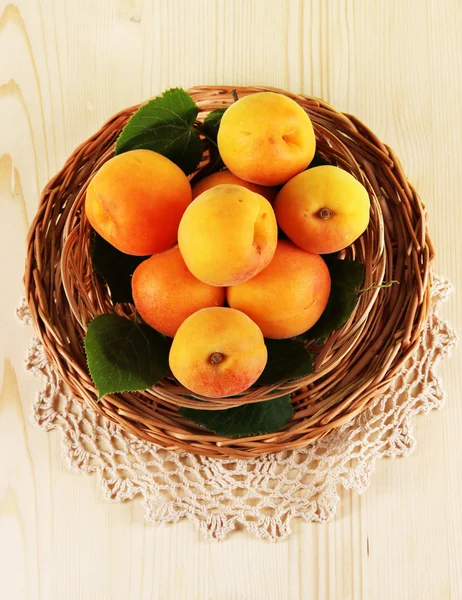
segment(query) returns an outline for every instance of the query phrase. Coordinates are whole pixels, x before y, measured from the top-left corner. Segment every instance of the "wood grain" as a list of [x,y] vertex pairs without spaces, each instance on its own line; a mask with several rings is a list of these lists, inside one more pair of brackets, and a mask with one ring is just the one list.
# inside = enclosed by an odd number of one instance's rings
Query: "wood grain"
[[[36,209],[39,192],[76,145],[97,129],[108,116],[172,85],[215,84],[268,84],[323,97],[337,108],[357,115],[396,151],[428,206],[432,233],[438,253],[436,270],[450,278],[457,290],[462,286],[461,253],[462,195],[460,90],[462,86],[462,5],[459,0],[390,0],[381,3],[362,0],[115,0],[109,3],[92,0],[17,0],[14,4],[1,0],[0,5],[0,473],[0,597],[10,600],[34,599],[53,600],[199,599],[238,600],[352,599],[441,600],[462,598],[462,510],[462,465],[460,388],[462,364],[461,351],[440,367],[448,400],[444,411],[415,419],[416,452],[406,460],[380,461],[369,491],[362,496],[343,490],[337,519],[325,526],[296,522],[290,540],[271,546],[240,531],[218,545],[205,542],[188,522],[156,528],[144,523],[141,503],[107,504],[94,478],[70,474],[61,456],[59,436],[38,430],[30,421],[31,407],[39,385],[22,367],[31,332],[18,325],[13,313],[21,294],[26,232]],[[462,330],[461,296],[453,296],[442,312],[458,330]]]

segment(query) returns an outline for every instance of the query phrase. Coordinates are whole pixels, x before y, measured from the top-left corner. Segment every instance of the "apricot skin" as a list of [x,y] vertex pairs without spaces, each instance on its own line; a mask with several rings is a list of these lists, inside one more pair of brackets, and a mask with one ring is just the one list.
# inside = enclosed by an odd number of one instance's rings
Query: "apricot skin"
[[261,92],[244,96],[228,108],[222,118],[217,138],[220,154],[227,168],[240,178],[250,182],[267,186],[281,185],[305,169],[314,157],[316,145],[316,140],[311,120],[301,106],[286,96],[272,92]]
[[107,241],[122,252],[133,255],[145,256],[166,250],[176,243],[178,226],[184,212],[192,199],[192,193],[188,179],[174,163],[160,154],[147,150],[134,150],[113,157],[100,168],[91,181],[86,192],[85,209],[88,220],[94,229]]
[[135,305],[140,315],[147,324],[166,336],[173,337],[181,324],[193,313],[203,308],[217,306],[223,306],[225,301],[225,293],[223,288],[209,286],[195,278],[187,268],[177,246],[166,251],[155,255],[140,264],[134,272],[132,280],[132,290]]
[[230,184],[239,185],[259,194],[268,200],[271,204],[273,203],[277,193],[277,188],[258,185],[241,179],[228,170],[223,170],[212,174],[204,178],[193,187],[192,191],[194,199],[206,190],[221,184]]
[[181,253],[189,270],[200,280],[211,285],[220,286],[234,285],[253,277],[271,261],[277,244],[277,225],[273,210],[269,202],[261,196],[241,186],[224,184],[212,188],[199,195],[185,212],[179,226],[178,241]]
[[275,211],[280,227],[293,242],[306,251],[318,254],[328,254],[342,250],[354,242],[367,228],[370,216],[370,202],[368,193],[364,186],[349,173],[335,166],[319,166],[301,173],[289,181],[278,194],[275,203]]
[[252,279],[239,285],[227,288],[227,301],[230,306],[247,314],[260,328],[266,338],[280,339],[292,337],[303,333],[315,324],[326,307],[330,291],[330,275],[324,260],[318,255],[307,253],[288,241],[279,240],[273,260],[265,269]]
[[171,346],[169,361],[172,372],[179,382],[194,393],[213,398],[221,398],[241,393],[250,387],[258,378],[265,367],[267,360],[267,352],[262,333],[256,324],[242,312],[229,308],[205,308],[188,317],[179,328]]

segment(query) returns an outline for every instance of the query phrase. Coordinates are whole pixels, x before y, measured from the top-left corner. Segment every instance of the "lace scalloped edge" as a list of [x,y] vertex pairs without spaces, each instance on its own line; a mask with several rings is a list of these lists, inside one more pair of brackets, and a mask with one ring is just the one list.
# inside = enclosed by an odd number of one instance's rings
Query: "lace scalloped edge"
[[[26,361],[26,367],[33,375],[44,377],[44,385],[38,394],[33,413],[33,421],[47,431],[60,430],[62,434],[62,451],[69,469],[75,472],[96,474],[106,500],[116,503],[142,496],[146,521],[156,524],[174,523],[184,518],[189,518],[208,539],[221,540],[232,530],[241,527],[266,540],[275,541],[283,539],[291,533],[292,518],[300,518],[308,522],[327,522],[333,518],[340,499],[339,486],[362,493],[368,488],[378,458],[405,456],[414,451],[417,443],[413,433],[412,416],[443,407],[444,399],[442,382],[435,372],[438,362],[449,355],[456,343],[456,334],[448,324],[437,316],[439,306],[452,293],[452,286],[445,278],[435,276],[432,290],[434,305],[421,337],[420,345],[393,382],[389,390],[355,419],[330,435],[302,450],[282,452],[248,460],[218,460],[185,453],[173,453],[138,439],[98,415],[71,396],[45,356],[42,344],[37,338],[33,339]],[[16,315],[27,325],[31,322],[26,302],[23,298]]]

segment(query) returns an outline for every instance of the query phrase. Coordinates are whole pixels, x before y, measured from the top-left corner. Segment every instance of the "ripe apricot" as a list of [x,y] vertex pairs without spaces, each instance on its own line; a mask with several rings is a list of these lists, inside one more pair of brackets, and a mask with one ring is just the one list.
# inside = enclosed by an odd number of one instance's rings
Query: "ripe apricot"
[[146,323],[158,331],[167,336],[173,337],[178,329],[185,319],[198,310],[206,307],[223,306],[225,302],[225,293],[223,288],[209,286],[195,278],[188,270],[177,245],[167,251],[155,255],[140,264],[134,272],[132,280],[132,288],[134,303],[139,313]]
[[255,382],[263,371],[267,361],[267,352],[262,333],[256,324],[242,312],[229,308],[205,308],[188,317],[179,328],[171,346],[169,361],[171,371],[181,384],[195,393],[214,398],[226,397],[243,392]]
[[286,96],[272,92],[261,92],[242,97],[227,109],[222,118],[217,137],[220,154],[227,168],[240,178],[258,184],[269,186],[282,184],[306,168],[314,157],[316,144],[315,135],[310,118],[300,105]]
[[239,178],[230,171],[226,169],[212,174],[206,177],[200,181],[194,186],[192,191],[194,199],[206,190],[221,184],[230,184],[239,185],[259,194],[265,198],[271,203],[273,203],[277,192],[277,188],[263,186],[252,183]]
[[149,150],[134,150],[113,157],[102,166],[92,179],[86,192],[85,209],[88,220],[92,226],[105,240],[124,253],[143,256],[163,251],[171,247],[176,243],[178,226],[184,211],[193,199],[189,181],[180,168],[164,156]]
[[326,264],[320,256],[303,251],[289,241],[279,240],[273,260],[265,269],[249,281],[227,289],[227,301],[230,306],[247,314],[261,329],[265,337],[279,339],[292,337],[300,334],[312,327],[322,314],[327,304],[330,291],[330,275]]
[[299,174],[289,181],[278,194],[275,203],[275,212],[280,227],[293,242],[306,251],[318,254],[328,254],[344,249],[356,240],[366,229],[369,222],[370,202],[368,193],[364,186],[350,174],[342,169],[331,165],[315,167]]
[[261,196],[241,186],[222,184],[205,191],[192,202],[185,212],[179,226],[178,241],[181,253],[189,270],[200,280],[211,285],[224,286],[240,283],[252,277],[264,268],[272,259],[277,243],[277,224],[273,210],[269,202]]

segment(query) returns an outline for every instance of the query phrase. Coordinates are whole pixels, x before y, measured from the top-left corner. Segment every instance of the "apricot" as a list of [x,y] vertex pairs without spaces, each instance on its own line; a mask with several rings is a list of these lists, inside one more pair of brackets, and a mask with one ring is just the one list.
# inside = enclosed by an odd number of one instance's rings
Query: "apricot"
[[193,199],[189,181],[180,168],[164,156],[149,150],[134,150],[113,157],[102,166],[91,180],[86,193],[85,209],[88,220],[94,229],[107,241],[122,252],[133,255],[148,255],[163,251],[171,247],[176,243],[178,226],[184,211]]
[[239,185],[259,194],[265,198],[271,203],[273,203],[277,193],[277,188],[262,186],[241,179],[228,170],[222,170],[208,176],[203,179],[194,186],[192,191],[194,199],[206,190],[221,184],[230,184]]
[[369,223],[370,201],[368,193],[364,186],[350,174],[342,169],[331,165],[312,168],[294,177],[280,190],[275,202],[275,212],[280,227],[295,244],[306,251],[318,254],[328,254],[342,250],[355,241],[366,229]]
[[272,92],[260,92],[243,97],[228,108],[222,117],[217,140],[220,154],[227,168],[239,177],[247,181],[267,186],[281,185],[306,168],[314,157],[316,145],[315,135],[310,118],[300,105],[286,96]]
[[255,275],[268,265],[272,258],[277,244],[277,224],[273,210],[269,202],[261,196],[241,186],[222,184],[205,191],[191,203],[185,212],[179,226],[178,241],[181,253],[189,270],[200,280],[213,286],[228,286],[243,282]]
[[324,261],[320,256],[303,251],[289,241],[279,240],[272,262],[262,271],[249,281],[227,289],[227,299],[229,306],[245,313],[260,327],[265,337],[276,339],[289,338],[300,334],[312,327],[322,314],[327,304],[331,284],[329,271]]
[[140,264],[135,270],[132,280],[132,288],[134,303],[140,315],[146,323],[166,336],[173,337],[184,320],[199,309],[216,306],[223,306],[225,302],[225,292],[223,288],[209,286],[195,278],[187,268],[179,250],[178,245],[166,251],[155,255]]
[[256,324],[242,312],[229,308],[214,307],[202,309],[187,318],[179,328],[172,344],[169,356],[169,363],[172,372],[179,382],[194,393],[213,398],[219,398],[238,394],[244,391],[256,381],[265,367],[267,360],[267,351],[262,333]]

